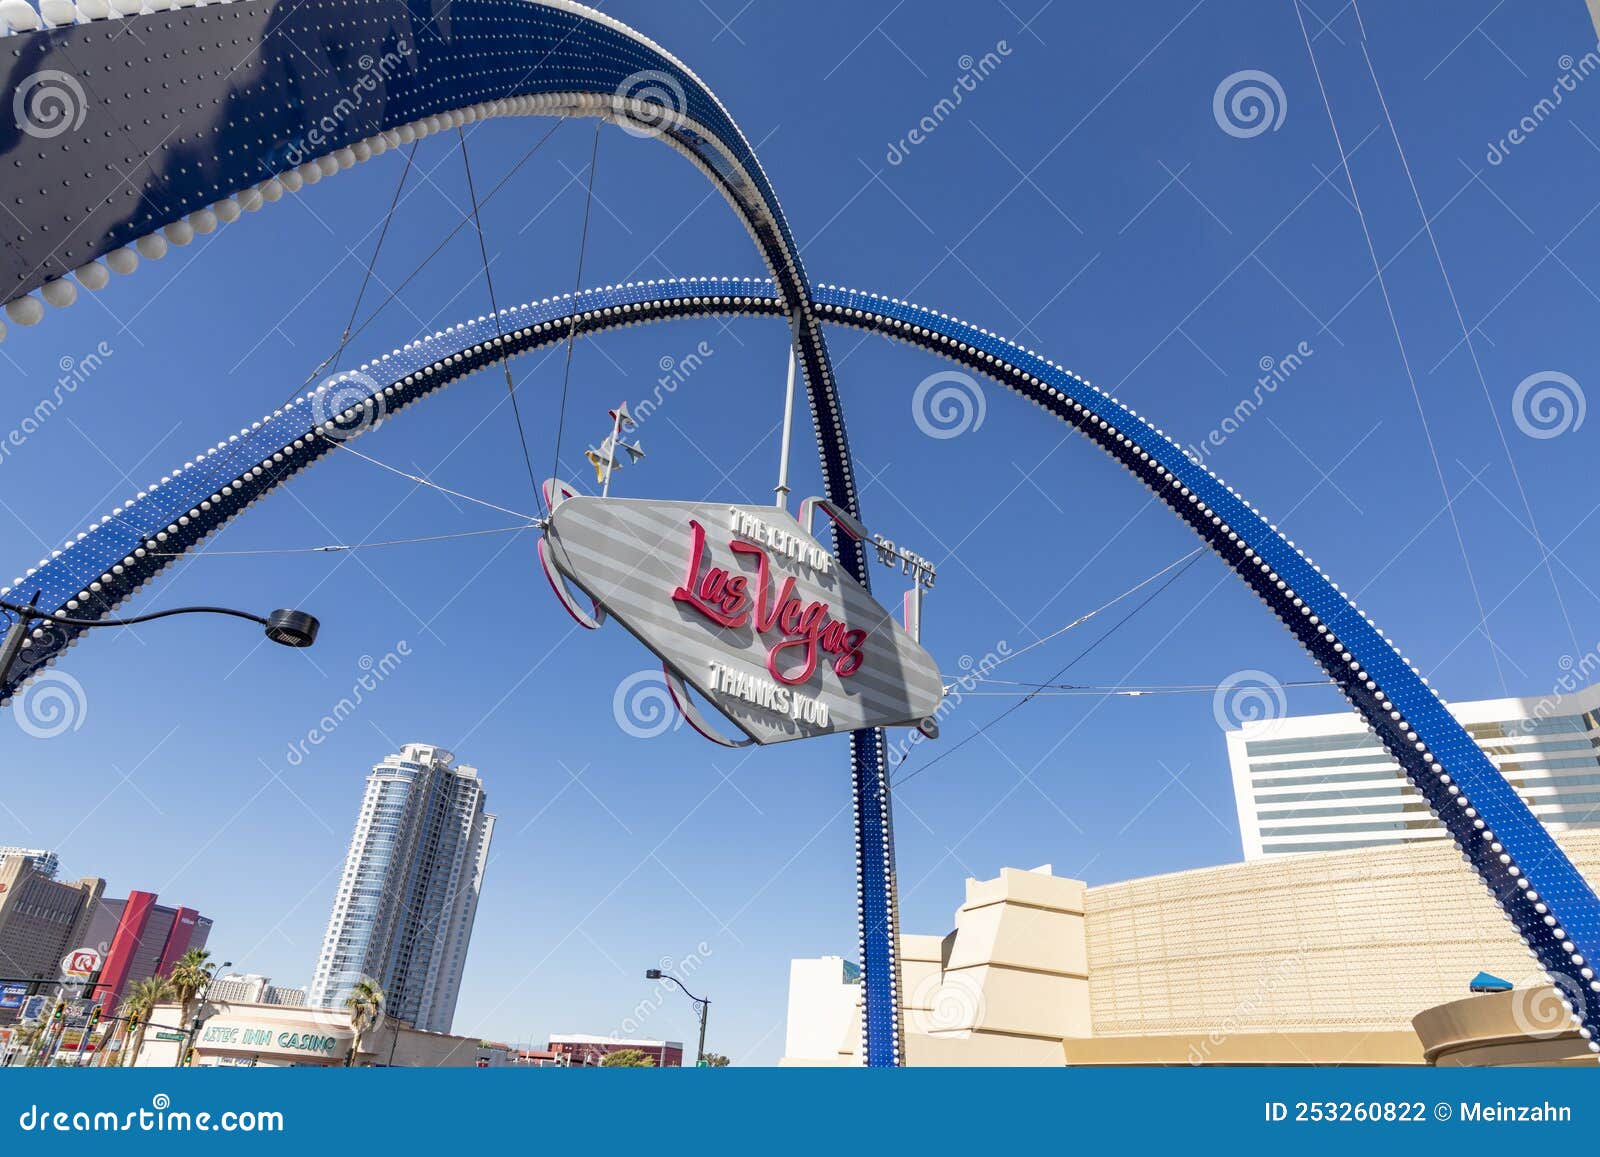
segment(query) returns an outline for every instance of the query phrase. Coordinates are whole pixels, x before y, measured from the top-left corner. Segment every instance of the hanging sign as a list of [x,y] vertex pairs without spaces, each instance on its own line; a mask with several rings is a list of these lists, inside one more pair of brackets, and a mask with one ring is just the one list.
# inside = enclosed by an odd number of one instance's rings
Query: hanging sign
[[[664,662],[680,707],[697,729],[706,730],[679,683],[689,684],[755,743],[767,744],[882,726],[915,726],[933,716],[942,700],[942,680],[932,657],[796,519],[780,507],[562,496],[551,486],[552,508],[540,549],[559,597],[585,627],[614,618]],[[579,588],[594,606],[592,616],[563,588],[562,578]]]

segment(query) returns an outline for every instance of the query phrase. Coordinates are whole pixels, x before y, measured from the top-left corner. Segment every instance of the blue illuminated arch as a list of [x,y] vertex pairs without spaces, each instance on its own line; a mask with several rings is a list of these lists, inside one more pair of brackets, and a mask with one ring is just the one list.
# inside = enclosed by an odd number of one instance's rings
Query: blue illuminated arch
[[[41,137],[0,122],[0,159],[27,157],[44,193],[16,207],[23,229],[0,246],[0,292],[14,321],[36,321],[39,300],[67,303],[74,293],[67,271],[90,285],[104,275],[95,259],[126,267],[132,244],[149,256],[313,180],[415,138],[483,116],[538,114],[656,118],[660,137],[695,162],[746,222],[774,281],[702,279],[611,287],[520,307],[421,339],[301,398],[207,450],[95,523],[13,584],[12,596],[41,592],[40,606],[90,617],[107,615],[172,561],[329,450],[330,398],[347,411],[351,381],[362,391],[361,411],[386,416],[481,367],[567,336],[678,316],[743,313],[787,318],[794,325],[830,498],[859,515],[846,434],[820,323],[828,320],[908,341],[993,378],[1078,428],[1169,505],[1273,610],[1367,720],[1436,812],[1543,966],[1573,1001],[1585,1036],[1600,1028],[1600,985],[1588,964],[1600,947],[1600,904],[1579,873],[1415,670],[1319,569],[1240,497],[1137,414],[1069,372],[995,335],[908,303],[809,283],[781,209],[747,142],[717,100],[686,67],[634,31],[566,0],[253,0],[143,14],[140,37],[119,36],[119,22],[99,20],[0,39],[0,100],[9,109],[20,87],[44,71],[74,78],[84,104],[83,124]],[[900,1060],[892,841],[882,732],[856,732],[851,741],[862,895],[862,956],[867,978],[865,1041],[869,1064]],[[76,641],[73,628],[41,628],[23,660],[0,676],[1,699]],[[376,62],[397,53],[401,62],[352,111],[340,103]],[[844,565],[866,582],[865,555],[851,542],[840,543]],[[128,193],[121,159],[156,157]],[[638,77],[668,80],[642,103],[628,92]]]
[[[819,317],[917,345],[997,381],[1074,426],[1165,502],[1259,595],[1343,691],[1439,816],[1464,854],[1527,941],[1531,952],[1577,1005],[1583,1030],[1596,1030],[1597,986],[1588,962],[1600,944],[1596,899],[1580,874],[1415,669],[1319,568],[1241,497],[1142,417],[1073,373],[990,332],[913,304],[825,285],[814,293]],[[319,388],[202,455],[94,528],[28,577],[27,588],[47,591],[42,605],[69,608],[88,590],[96,612],[110,608],[249,505],[335,447],[316,431],[328,424],[324,394],[346,388],[337,382]],[[574,322],[582,334],[676,317],[718,315],[786,316],[772,283],[750,279],[686,279],[614,286],[504,310],[499,323],[483,317],[413,343],[360,368],[375,384],[367,405],[386,416],[487,365],[562,340]],[[41,641],[53,655],[68,638],[64,632]]]

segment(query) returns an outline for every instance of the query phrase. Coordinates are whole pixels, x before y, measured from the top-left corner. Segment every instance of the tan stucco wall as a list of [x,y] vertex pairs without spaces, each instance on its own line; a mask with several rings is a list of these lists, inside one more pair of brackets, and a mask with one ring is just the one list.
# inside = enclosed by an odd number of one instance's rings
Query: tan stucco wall
[[1554,985],[1542,985],[1500,993],[1475,995],[1424,1010],[1414,1018],[1414,1026],[1428,1063],[1443,1067],[1480,1066],[1579,1065],[1593,1068],[1596,1059],[1571,1023]]
[[[1523,991],[1547,982],[1483,886],[1448,844],[1422,843],[1386,848],[1276,857],[1094,887],[1046,873],[1004,869],[994,880],[969,880],[949,934],[900,937],[907,1061],[913,1064],[1420,1064],[1425,1058],[1412,1018],[1461,997],[1479,970],[1499,974]],[[1600,830],[1564,832],[1557,839],[1582,872],[1600,880]],[[833,1057],[795,1058],[784,1063],[857,1063],[860,1015],[856,1015]],[[1541,1056],[1561,1049],[1538,1045]]]
[[[1545,978],[1482,884],[1448,843],[1275,857],[1090,888],[1086,898],[1093,1035],[1211,1033],[1215,1031],[1407,1031],[1418,1011],[1465,995],[1470,978],[1483,969],[1520,985],[1544,984]],[[1562,832],[1558,840],[1584,874],[1600,880],[1600,831]]]

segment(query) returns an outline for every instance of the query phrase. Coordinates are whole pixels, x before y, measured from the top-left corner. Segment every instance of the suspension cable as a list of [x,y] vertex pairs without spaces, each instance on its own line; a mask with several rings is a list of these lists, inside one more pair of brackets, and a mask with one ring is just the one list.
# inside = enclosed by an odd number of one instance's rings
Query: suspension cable
[[[472,207],[472,216],[479,244],[481,260],[495,326],[497,340],[504,337],[503,325],[498,306],[476,192],[472,174],[465,135],[458,125],[458,139]],[[529,483],[539,510],[544,511],[543,497],[535,476],[510,365],[510,359],[507,355],[501,361]]]
[[371,255],[366,264],[364,275],[336,349],[309,373],[300,388],[307,386],[331,365],[336,368],[352,337],[351,329],[354,324],[366,292],[374,275],[375,267],[413,165],[420,140],[413,142]]
[[1465,573],[1478,615],[1480,629],[1488,645],[1497,676],[1504,692],[1507,685],[1500,650],[1492,635],[1487,611],[1465,541],[1464,534],[1410,359],[1384,272],[1384,267],[1377,253],[1370,226],[1360,200],[1347,152],[1344,147],[1310,34],[1300,7],[1304,0],[1294,0],[1296,15],[1351,196],[1349,200],[1357,215],[1403,368],[1408,381],[1431,460],[1462,560]]
[[[1197,549],[1157,587],[1100,636],[1070,659],[1046,680],[1045,684],[1054,684],[1062,675],[1095,650],[1183,575],[1199,558],[1201,551]],[[933,767],[985,733],[1026,704],[1039,696],[1039,691],[1034,691],[1008,707],[960,741],[917,769],[895,777],[891,786],[898,787]]]
[[[1211,693],[1227,688],[1229,684],[1178,685],[1166,686],[1144,686],[1045,683],[1041,684],[1000,680],[984,681],[1031,690],[1033,694],[1055,697],[1078,696],[1096,694],[1108,696],[1142,697],[1168,695]],[[1287,689],[1338,685],[1333,681],[1325,679],[1277,682],[1276,686]],[[1007,691],[971,691],[963,689],[963,696],[1006,697],[1031,693],[1027,690]]]
[[498,505],[483,499],[454,490],[436,483],[422,476],[406,472],[356,450],[343,441],[327,439],[330,444],[374,465],[424,487],[518,518],[531,525],[535,522],[534,516]]
[[[1189,562],[1205,551],[1205,547],[1198,547],[1096,608],[1078,617],[1057,630],[1000,659],[989,667],[991,671],[1056,638],[1087,622],[1106,610],[1158,579],[1174,568]],[[956,684],[946,684],[946,692]],[[1008,682],[1003,679],[996,682]]]
[[[464,215],[455,226],[413,270],[391,290],[373,311],[350,335],[351,341],[360,336],[377,317],[439,254],[470,221],[470,217]],[[482,200],[481,204],[486,206],[504,186],[544,145],[567,118],[563,115],[500,179]]]
[[435,542],[508,533],[514,533],[537,529],[531,522],[517,525],[445,534],[346,544],[332,544],[309,547],[269,548],[238,550],[209,550],[194,552],[150,552],[157,557],[178,557],[199,558],[346,552],[391,546]]
[[[600,135],[601,121],[597,121],[591,155],[575,282],[574,297],[581,290],[583,270],[592,201]],[[558,476],[560,472],[560,456],[576,326],[577,316],[575,311],[569,321],[563,377],[554,454],[554,460],[551,476]]]

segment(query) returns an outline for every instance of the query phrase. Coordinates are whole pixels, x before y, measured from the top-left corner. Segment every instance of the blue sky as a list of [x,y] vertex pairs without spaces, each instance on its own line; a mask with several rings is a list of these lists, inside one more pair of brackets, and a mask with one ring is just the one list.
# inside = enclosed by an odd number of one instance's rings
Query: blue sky
[[[1018,339],[1120,396],[1182,442],[1200,444],[1287,354],[1301,361],[1207,460],[1321,562],[1450,699],[1542,693],[1600,638],[1593,463],[1600,418],[1549,435],[1515,407],[1519,384],[1538,374],[1580,403],[1600,353],[1600,79],[1583,79],[1493,164],[1488,154],[1596,43],[1583,4],[1463,3],[1078,6],[1034,0],[884,5],[717,0],[670,6],[620,0],[605,7],[681,56],[717,91],[752,140],[787,210],[813,279],[907,297]],[[245,626],[192,618],[91,640],[68,657],[88,704],[77,730],[43,741],[6,722],[0,840],[58,847],[66,868],[211,914],[216,955],[288,983],[308,982],[367,768],[401,741],[439,742],[481,769],[499,823],[456,1028],[506,1040],[616,1030],[648,991],[642,969],[701,953],[693,984],[713,997],[711,1047],[747,1064],[779,1057],[789,958],[856,951],[845,740],[728,754],[681,730],[642,740],[617,727],[613,692],[650,658],[619,629],[577,639],[538,574],[531,535],[494,535],[339,554],[220,555],[188,561],[140,597],[140,609],[190,602],[307,607],[326,624],[313,652],[268,651]],[[394,153],[246,217],[4,342],[12,425],[101,342],[111,352],[57,413],[0,461],[0,526],[14,572],[220,436],[274,408],[335,348],[403,164]],[[941,362],[839,330],[832,335],[870,525],[939,563],[924,638],[944,668],[1046,635],[1193,549],[1193,538],[1117,468],[996,386],[982,385],[984,421],[954,438],[929,438],[913,419],[914,390]],[[1211,695],[1035,700],[905,786],[896,813],[904,928],[945,932],[967,876],[1037,863],[1100,883],[1238,859],[1240,850],[1222,736]],[[611,403],[650,396],[664,360],[712,351],[641,434],[650,458],[616,480],[622,496],[761,499],[775,476],[786,333],[776,322],[693,322],[626,330],[575,350],[561,469],[575,477]],[[602,131],[584,281],[764,272],[744,230],[675,153],[608,128]],[[1070,673],[1086,684],[1216,684],[1243,670],[1313,680],[1312,665],[1216,560],[1205,558]],[[315,546],[500,528],[516,521],[336,453],[208,544],[210,552]],[[363,454],[517,511],[533,505],[501,377],[481,374],[359,442]],[[594,124],[573,122],[513,176],[483,215],[502,304],[571,289]],[[460,218],[467,192],[453,136],[424,141],[362,312],[384,299]],[[354,341],[347,364],[488,308],[475,238],[465,230]],[[514,365],[538,471],[554,461],[561,353]],[[1273,129],[1225,131],[1213,108],[1219,85],[1246,70],[1268,74],[1281,92]],[[501,120],[473,127],[469,146],[480,191],[499,180],[549,124]],[[365,670],[403,642],[410,656],[309,759],[287,755]],[[1109,614],[1016,660],[1007,678],[1045,679],[1115,619]],[[999,61],[917,145],[898,147],[986,52]],[[946,750],[1012,702],[974,698],[946,725]],[[638,1032],[693,1041],[688,1004],[668,1001]],[[795,491],[819,488],[812,440],[800,423]],[[1290,689],[1293,711],[1338,709],[1333,691]],[[1357,216],[1324,100],[1325,89],[1366,219]]]

